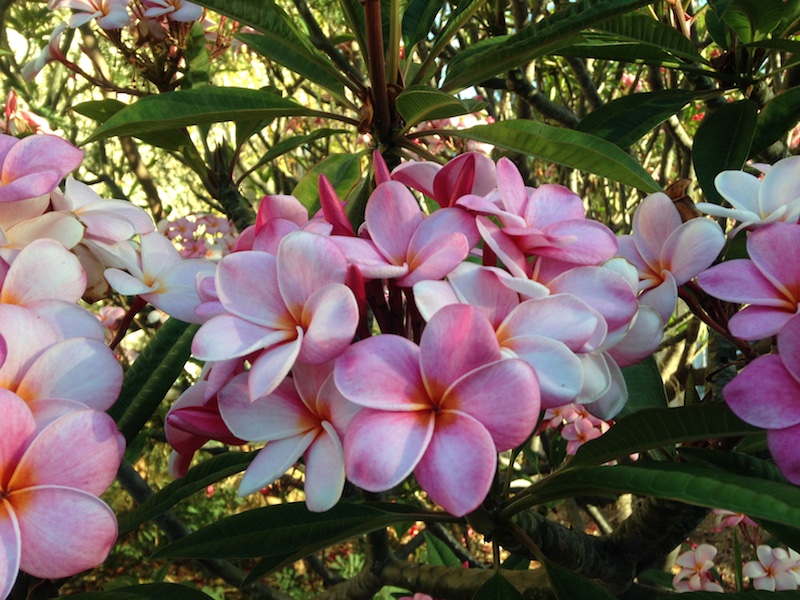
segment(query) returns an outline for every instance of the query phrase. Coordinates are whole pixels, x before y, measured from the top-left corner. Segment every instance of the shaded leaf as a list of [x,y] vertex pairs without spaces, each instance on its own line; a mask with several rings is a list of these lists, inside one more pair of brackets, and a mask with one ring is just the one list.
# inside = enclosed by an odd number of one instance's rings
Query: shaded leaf
[[364,153],[351,154],[331,154],[307,171],[291,193],[309,210],[309,214],[313,214],[320,208],[318,188],[318,182],[319,176],[324,174],[330,181],[340,199],[346,198],[353,187],[357,184],[361,177],[361,160]]
[[235,452],[228,452],[210,458],[189,470],[184,476],[172,482],[157,492],[145,502],[133,510],[121,515],[119,519],[119,535],[121,536],[145,522],[160,515],[169,510],[179,502],[194,493],[204,489],[208,486],[230,476],[245,470],[257,453]]
[[800,120],[800,86],[785,91],[768,102],[758,116],[750,152],[750,157],[754,157],[778,140],[795,126]]
[[444,5],[444,0],[410,0],[410,1],[404,12],[402,22],[402,36],[406,52],[410,53],[412,48],[421,41],[426,39],[433,25],[436,16]]
[[462,130],[449,131],[449,135],[485,142],[501,148],[527,154],[594,174],[635,187],[647,192],[660,191],[660,187],[640,164],[614,144],[598,137],[582,132],[555,127],[528,120],[509,120]]
[[740,170],[748,157],[756,125],[757,113],[757,104],[750,100],[743,100],[719,106],[713,113],[708,113],[698,128],[694,141],[692,157],[697,179],[707,200],[721,205],[723,199],[714,186],[714,177],[724,170]]
[[152,415],[182,371],[191,351],[191,342],[198,327],[170,317],[161,327],[125,374],[119,398],[108,412],[116,421],[127,442],[131,442]]
[[511,36],[501,36],[490,44],[477,44],[457,54],[448,65],[447,74],[442,90],[447,91],[464,88],[489,78],[497,74],[527,63],[533,59],[576,41],[575,35],[582,29],[596,26],[605,19],[620,15],[651,3],[653,0],[584,0],[570,4],[567,8],[528,26]]
[[570,465],[598,464],[656,447],[673,445],[682,442],[721,437],[742,436],[758,429],[743,422],[724,404],[701,404],[693,406],[678,408],[655,408],[642,410],[621,419],[603,435],[582,445]]
[[502,574],[500,570],[497,570],[488,581],[481,586],[472,597],[472,600],[522,600],[523,596],[520,593]]
[[632,12],[627,14],[604,20],[596,28],[616,35],[625,38],[647,44],[666,51],[673,55],[692,62],[707,63],[708,61],[700,55],[692,41],[686,37],[677,29],[661,22],[646,14]]
[[87,143],[113,136],[130,135],[139,137],[150,132],[218,122],[263,119],[295,115],[322,115],[317,111],[312,110],[295,102],[264,91],[231,87],[204,86],[200,88],[144,97],[114,114],[83,143]]
[[462,100],[430,87],[421,85],[411,87],[404,90],[397,96],[396,103],[397,110],[409,126],[415,125],[421,122],[448,118],[467,114],[481,110],[486,106],[485,102],[470,100]]
[[444,566],[457,568],[462,566],[461,561],[453,552],[449,546],[442,540],[427,531],[423,531],[427,549],[427,564],[435,566]]
[[638,363],[621,369],[628,392],[628,400],[618,415],[617,420],[646,408],[665,408],[667,404],[667,398],[659,368],[654,356],[650,356]]
[[592,134],[607,140],[623,148],[630,146],[681,109],[700,94],[687,90],[674,90],[631,94],[614,100],[596,109],[583,118],[577,126],[577,130]]
[[582,600],[612,600],[616,597],[606,590],[585,577],[562,567],[551,561],[546,561],[544,565],[547,571],[548,577],[554,591],[558,600],[572,600],[580,598]]
[[721,18],[737,35],[742,42],[747,43],[764,38],[776,28],[780,23],[784,13],[784,0],[731,0],[726,6]]

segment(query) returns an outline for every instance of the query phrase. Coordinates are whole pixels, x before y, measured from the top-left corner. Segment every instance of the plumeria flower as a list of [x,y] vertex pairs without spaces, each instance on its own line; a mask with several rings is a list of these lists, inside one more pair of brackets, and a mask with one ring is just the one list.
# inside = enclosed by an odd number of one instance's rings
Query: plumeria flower
[[716,523],[724,527],[734,527],[738,525],[743,525],[753,527],[759,527],[756,523],[746,515],[742,513],[737,513],[723,509],[713,509],[713,514],[717,515]]
[[130,20],[130,16],[127,10],[128,0],[51,0],[48,7],[52,10],[59,8],[68,8],[76,11],[69,20],[69,27],[75,29],[95,18],[100,28],[106,30],[115,30],[126,26]]
[[12,202],[36,197],[52,192],[65,176],[81,164],[83,157],[83,152],[68,142],[56,136],[48,135],[35,135],[20,139],[4,134],[0,134],[0,203]]
[[758,560],[748,562],[744,565],[742,574],[752,580],[755,589],[769,591],[796,590],[799,586],[793,570],[798,567],[798,559],[796,554],[792,558],[784,548],[772,548],[767,545],[760,545],[756,550]]
[[143,15],[148,18],[154,18],[164,16],[174,21],[181,22],[190,22],[199,20],[202,16],[203,12],[203,8],[193,3],[182,0],[143,0],[143,5],[147,7]]
[[254,399],[270,393],[286,377],[296,360],[316,364],[331,360],[343,352],[351,343],[359,320],[358,307],[353,293],[344,283],[347,276],[347,259],[330,239],[313,233],[294,231],[282,239],[275,257],[267,252],[251,251],[235,252],[223,258],[217,267],[213,292],[219,299],[219,305],[214,304],[214,310],[224,309],[202,325],[193,339],[192,351],[200,360],[219,361],[254,354],[249,379],[250,397]]
[[11,592],[19,570],[43,579],[56,579],[73,575],[104,562],[117,537],[116,518],[110,508],[98,498],[114,480],[122,458],[124,442],[113,421],[106,413],[90,410],[79,410],[60,417],[37,431],[37,424],[25,402],[9,391],[0,389],[0,412],[4,416],[0,425],[0,598],[7,598]]
[[724,593],[724,589],[717,583],[713,581],[709,571],[714,565],[713,560],[719,550],[710,544],[700,544],[697,549],[685,552],[678,556],[675,562],[682,569],[673,577],[673,585],[678,592],[704,591]]
[[764,170],[764,176],[760,178],[743,171],[723,171],[715,177],[715,186],[719,192],[730,204],[732,209],[709,203],[700,203],[696,205],[699,210],[713,216],[728,218],[741,223],[727,234],[732,237],[742,229],[755,229],[779,221],[797,223],[800,209],[800,157],[792,156],[779,161],[771,167]]
[[219,403],[221,415],[234,434],[249,441],[267,442],[248,468],[240,484],[239,494],[243,496],[254,492],[274,482],[303,457],[305,465],[305,479],[304,488],[308,509],[314,512],[326,511],[333,507],[340,499],[345,484],[345,469],[344,454],[341,440],[348,425],[360,407],[347,401],[336,388],[333,379],[333,361],[316,365],[295,364],[291,378],[285,379],[272,393],[250,401],[246,373],[239,375],[219,392]]
[[216,266],[212,262],[198,259],[184,260],[174,246],[163,236],[156,232],[141,235],[140,254],[134,263],[128,259],[125,263],[126,272],[117,268],[105,269],[105,277],[112,288],[120,294],[138,296],[169,315],[186,322],[201,322],[194,310],[201,303],[195,287],[196,277],[201,274],[214,272]]
[[590,415],[587,417],[580,417],[566,424],[561,431],[561,436],[568,442],[566,450],[567,454],[574,455],[580,446],[589,441],[599,437],[608,430],[610,426],[604,421],[594,418]]
[[65,56],[61,50],[61,38],[68,25],[64,23],[59,23],[51,34],[47,44],[36,58],[24,65],[22,72],[23,80],[32,82],[42,69],[48,64],[52,62],[65,60]]
[[375,492],[387,490],[397,485],[413,472],[421,486],[433,500],[454,515],[461,516],[474,510],[486,497],[495,475],[497,453],[521,444],[532,432],[538,418],[540,403],[537,379],[534,370],[521,359],[504,358],[491,323],[481,311],[468,305],[452,305],[440,309],[427,324],[419,346],[400,336],[386,334],[356,342],[337,360],[334,375],[336,385],[347,399],[364,407],[353,419],[345,435],[344,447],[347,478],[364,489]]
[[800,456],[797,451],[800,441],[800,316],[796,316],[787,322],[778,335],[778,353],[758,357],[740,372],[723,390],[724,398],[735,414],[747,423],[767,430],[767,439],[770,452],[784,476],[794,484],[800,485]]
[[637,267],[639,273],[641,297],[640,302],[655,309],[666,324],[677,305],[678,288],[709,267],[716,259],[725,244],[725,236],[718,224],[710,219],[698,218],[683,222],[671,199],[665,193],[655,193],[646,197],[635,211],[633,223],[633,234],[619,237],[619,254]]
[[750,304],[730,319],[728,326],[731,333],[740,338],[750,340],[762,339],[776,334],[800,309],[800,224],[775,223],[767,227],[760,228],[749,235],[747,241],[748,259],[728,260],[705,271],[698,276],[698,283],[702,289],[713,296],[729,302]]

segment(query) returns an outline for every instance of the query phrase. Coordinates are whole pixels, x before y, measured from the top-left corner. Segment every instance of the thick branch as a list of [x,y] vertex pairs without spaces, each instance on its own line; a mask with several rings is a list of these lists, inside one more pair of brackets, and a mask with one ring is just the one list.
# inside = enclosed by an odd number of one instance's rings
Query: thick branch
[[572,68],[577,81],[586,98],[593,109],[596,109],[605,103],[599,94],[596,86],[589,72],[583,59],[578,57],[568,57],[565,58]]

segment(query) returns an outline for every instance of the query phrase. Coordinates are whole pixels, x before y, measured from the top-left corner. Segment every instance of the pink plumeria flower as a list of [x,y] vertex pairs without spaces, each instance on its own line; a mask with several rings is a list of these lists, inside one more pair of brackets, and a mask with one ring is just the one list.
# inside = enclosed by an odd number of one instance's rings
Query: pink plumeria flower
[[709,203],[698,203],[696,208],[712,216],[728,218],[741,223],[727,234],[732,237],[742,229],[755,229],[779,221],[797,223],[800,212],[800,157],[792,156],[779,161],[769,168],[764,170],[765,174],[760,178],[743,171],[723,171],[715,177],[715,186],[719,192],[730,204],[732,209]]
[[[357,302],[352,292],[344,283],[347,275],[347,259],[328,237],[296,230],[282,239],[275,256],[267,252],[251,251],[235,252],[223,258],[217,267],[213,292],[225,312],[217,314],[203,324],[193,340],[192,351],[200,360],[217,361],[254,354],[249,380],[250,397],[254,399],[269,394],[286,377],[296,360],[316,364],[334,359],[351,344],[359,319]],[[212,304],[212,311],[218,311],[220,305]]]
[[747,423],[766,429],[769,449],[777,465],[786,478],[796,485],[800,485],[800,456],[797,451],[800,441],[800,375],[800,315],[791,319],[780,331],[777,344],[779,353],[758,357],[740,372],[723,390],[724,398],[734,413]]
[[52,192],[65,176],[80,165],[83,158],[83,151],[57,136],[47,135],[28,136],[22,140],[0,133],[0,203],[12,202],[36,197]]
[[540,403],[537,379],[534,370],[521,359],[504,359],[491,323],[482,312],[468,305],[445,306],[432,317],[424,330],[419,347],[401,336],[383,335],[362,340],[352,346],[337,360],[334,375],[336,385],[348,400],[365,407],[350,423],[344,440],[345,462],[348,479],[364,489],[377,492],[387,490],[399,484],[413,471],[419,483],[432,499],[454,515],[461,516],[475,510],[486,497],[495,475],[497,453],[521,444],[532,432],[538,418]]
[[752,527],[759,527],[756,523],[746,515],[742,513],[737,513],[723,509],[713,509],[713,514],[717,515],[717,524],[723,527],[734,527],[741,524]]
[[0,412],[4,416],[0,425],[0,598],[8,598],[20,570],[43,579],[56,579],[73,575],[104,562],[117,537],[116,517],[110,508],[98,498],[114,480],[122,457],[124,442],[112,419],[106,414],[91,410],[80,410],[60,417],[37,431],[37,424],[26,403],[9,391],[0,389]]
[[326,511],[333,507],[340,499],[345,484],[345,470],[344,453],[341,440],[348,425],[360,407],[347,401],[336,388],[333,381],[333,361],[316,365],[295,364],[291,378],[286,378],[271,394],[249,401],[246,373],[238,376],[219,393],[220,411],[226,423],[236,435],[249,441],[268,442],[247,469],[239,488],[239,494],[245,496],[271,484],[293,466],[302,455],[305,465],[305,481],[304,488],[308,509],[314,512]]
[[566,424],[561,431],[562,437],[568,441],[566,450],[568,455],[574,455],[580,446],[589,441],[598,438],[609,429],[609,425],[604,421],[600,421],[597,425],[593,419],[585,418],[579,418]]
[[376,279],[395,279],[399,287],[412,287],[417,281],[441,279],[467,257],[469,251],[478,240],[472,217],[463,210],[455,208],[443,208],[426,217],[413,195],[403,184],[395,181],[388,181],[377,186],[368,202],[365,213],[366,230],[370,239],[336,236],[332,238],[348,257],[348,261],[357,266],[365,278]]
[[172,244],[163,236],[157,232],[141,235],[140,255],[135,262],[126,262],[125,267],[127,272],[114,268],[106,269],[105,276],[112,288],[120,294],[138,296],[169,315],[186,322],[201,322],[194,309],[201,303],[195,287],[196,276],[203,273],[214,273],[215,267],[213,262],[202,260],[184,260]]
[[766,545],[760,545],[756,550],[758,560],[746,563],[743,568],[743,575],[750,578],[755,589],[769,591],[794,590],[798,589],[798,581],[793,570],[798,567],[798,557],[791,557],[784,548],[772,548]]
[[64,23],[59,23],[51,34],[47,44],[36,58],[24,65],[22,72],[23,80],[32,82],[35,78],[47,64],[56,61],[62,61],[66,59],[61,49],[61,38],[68,25]]
[[717,553],[717,549],[709,544],[700,544],[696,550],[691,550],[679,555],[675,562],[682,569],[673,577],[673,585],[678,592],[703,591],[724,593],[723,588],[717,583],[713,581],[709,571],[714,565],[713,560]]
[[698,276],[698,284],[708,293],[727,302],[750,304],[731,318],[728,324],[731,333],[740,338],[750,340],[766,338],[776,334],[800,309],[800,228],[799,224],[775,223],[767,227],[760,228],[748,235],[747,248],[750,259],[728,260],[705,271]]
[[51,10],[58,8],[69,8],[76,11],[70,19],[69,26],[74,29],[95,19],[100,28],[106,30],[115,30],[126,26],[130,20],[130,16],[127,10],[128,0],[51,0],[49,6]]
[[642,293],[640,302],[655,309],[666,324],[677,305],[678,288],[709,267],[716,259],[725,244],[725,236],[718,224],[710,219],[696,218],[683,223],[676,207],[667,195],[661,192],[646,196],[634,213],[633,234],[619,237],[619,254],[638,268],[640,282],[639,289]]
[[144,13],[145,18],[154,18],[164,16],[174,21],[181,22],[190,22],[199,20],[202,16],[203,12],[203,8],[193,3],[182,0],[143,0],[143,3],[147,8]]

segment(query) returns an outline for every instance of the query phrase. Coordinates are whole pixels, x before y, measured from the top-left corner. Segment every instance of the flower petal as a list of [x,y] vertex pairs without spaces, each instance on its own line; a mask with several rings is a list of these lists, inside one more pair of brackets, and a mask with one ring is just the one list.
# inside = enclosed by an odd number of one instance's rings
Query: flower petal
[[795,485],[800,485],[800,456],[797,451],[798,445],[800,442],[800,424],[789,427],[780,429],[772,429],[767,432],[767,441],[770,452],[781,472],[789,481]]
[[20,564],[21,550],[21,541],[19,527],[16,517],[7,500],[0,500],[0,598],[8,598],[17,578]]
[[747,423],[766,429],[779,429],[800,424],[800,384],[791,376],[778,355],[766,355],[758,358],[752,362],[729,383],[725,387],[723,391],[725,399],[735,414]]
[[352,342],[359,322],[358,306],[353,292],[344,284],[330,284],[314,291],[303,308],[301,320],[305,325],[305,330],[302,347],[298,359],[304,362],[318,364],[335,358],[345,351]]
[[324,421],[320,432],[305,454],[306,470],[305,492],[306,496],[306,504],[311,512],[323,512],[333,507],[340,498],[344,487],[345,479],[344,451],[338,435],[330,423]]
[[376,187],[367,204],[365,215],[368,230],[371,238],[382,254],[394,264],[399,265],[405,261],[410,241],[415,232],[425,218],[417,202],[409,190],[402,184],[396,181],[388,181]]
[[269,442],[258,454],[248,467],[241,481],[238,492],[239,496],[246,496],[272,483],[287,472],[298,460],[314,440],[317,434],[316,430],[305,433]]

